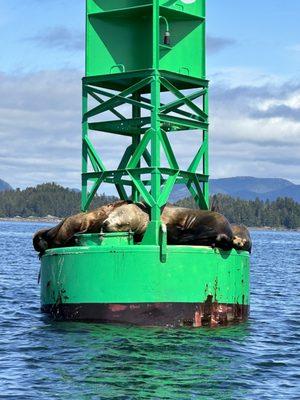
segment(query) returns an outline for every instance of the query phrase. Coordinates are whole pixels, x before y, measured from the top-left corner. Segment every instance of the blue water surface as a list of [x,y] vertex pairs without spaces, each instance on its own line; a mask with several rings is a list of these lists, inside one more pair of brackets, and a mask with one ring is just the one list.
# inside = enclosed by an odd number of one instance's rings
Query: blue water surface
[[300,315],[299,307],[300,279],[300,232],[288,232],[253,231],[254,248],[252,257],[251,288],[251,319],[245,324],[222,328],[180,329],[144,328],[76,323],[52,322],[41,314],[39,308],[39,287],[38,283],[39,261],[31,245],[32,233],[46,224],[21,222],[0,222],[0,399],[211,399],[300,399],[300,367],[299,363]]

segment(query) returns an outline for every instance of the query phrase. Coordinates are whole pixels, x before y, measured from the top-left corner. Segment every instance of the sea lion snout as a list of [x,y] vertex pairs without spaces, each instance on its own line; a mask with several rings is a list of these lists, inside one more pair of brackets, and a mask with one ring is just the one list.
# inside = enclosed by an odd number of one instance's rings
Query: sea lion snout
[[108,217],[103,223],[103,230],[107,232],[123,232],[130,231],[131,227],[129,219],[127,218],[123,215],[118,215],[119,213],[117,215],[113,215]]
[[107,230],[108,226],[109,226],[109,222],[108,218],[104,220],[102,226],[103,230]]
[[127,232],[131,231],[137,234],[143,234],[145,231],[149,221],[149,217],[147,213],[141,209],[142,208],[135,204],[127,204],[119,207],[111,213],[108,217],[103,223],[103,229],[108,232]]
[[45,253],[45,252],[49,247],[48,243],[42,236],[42,234],[39,234],[39,233],[35,235],[33,239],[33,246],[35,250],[41,254],[41,255]]
[[246,241],[246,239],[243,239],[238,236],[234,236],[233,240],[233,244],[237,246],[242,247],[245,245]]
[[249,230],[243,225],[232,224],[233,238],[233,247],[238,250],[242,250],[247,251],[251,253],[252,246],[252,242]]

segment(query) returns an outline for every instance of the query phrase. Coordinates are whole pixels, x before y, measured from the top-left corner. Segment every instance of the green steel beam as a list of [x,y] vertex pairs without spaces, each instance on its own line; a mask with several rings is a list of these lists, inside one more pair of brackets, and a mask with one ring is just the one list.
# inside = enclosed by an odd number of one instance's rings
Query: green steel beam
[[[203,131],[203,146],[205,146],[205,151],[203,155],[203,173],[207,175],[209,174],[209,160],[208,141],[209,139],[208,135],[208,131],[206,130],[207,131]],[[203,184],[203,193],[208,209],[209,207],[209,183],[208,181]],[[208,115],[209,111],[208,94],[207,92],[203,98],[203,108],[206,114]]]
[[183,103],[196,113],[202,120],[204,123],[207,119],[207,114],[203,111],[194,103],[190,100],[188,96],[186,96],[179,91],[181,90],[179,90],[166,79],[162,77],[161,78],[161,83],[171,92],[181,100],[183,101]]
[[[115,97],[120,99],[122,101],[124,100],[123,96],[120,95],[122,94],[116,94],[105,91],[100,89],[87,86],[89,94],[94,95],[95,100],[97,96],[98,97],[98,101],[102,104],[109,100],[104,100],[99,97],[95,93],[102,95],[111,99]],[[151,104],[145,103],[144,102],[135,100],[133,94],[133,96],[125,98],[126,102],[127,103],[135,106],[139,108],[143,108],[149,110],[153,109],[152,108]],[[127,119],[124,117],[120,119]]]
[[[96,35],[88,20],[87,75],[83,80],[82,111],[83,115],[82,134],[82,210],[87,210],[101,183],[114,184],[120,197],[125,200],[129,197],[125,187],[131,190],[131,197],[135,203],[142,197],[151,207],[150,223],[143,240],[143,244],[159,245],[161,238],[161,209],[166,203],[175,184],[179,182],[185,183],[199,207],[207,209],[209,204],[208,176],[209,172],[208,155],[208,82],[205,78],[205,50],[197,43],[204,43],[204,15],[190,13],[184,10],[194,9],[193,6],[182,5],[182,10],[178,9],[173,4],[163,6],[159,0],[154,0],[151,4],[119,10],[109,3],[104,11],[97,11]],[[105,166],[88,136],[89,130],[111,133],[130,137],[131,144],[127,146],[116,170],[106,170]],[[190,130],[202,133],[202,137],[195,155],[186,171],[182,171],[172,148],[167,133]],[[110,53],[110,44],[116,40],[113,34],[104,42],[102,36],[109,32],[111,15],[120,15],[130,19],[127,34],[124,30],[124,41],[115,49],[116,53]],[[136,45],[144,44],[132,59],[133,49],[128,49],[128,31],[132,35],[139,23],[152,35],[152,48],[146,59],[147,45],[137,38]],[[177,29],[182,29],[182,39],[177,42],[176,37],[166,51],[161,42],[163,26],[159,24],[162,19],[166,20],[172,36],[176,20]],[[169,92],[176,96],[176,100],[163,104],[160,99],[162,92]],[[127,118],[115,108],[125,104],[131,106],[131,116]],[[94,120],[107,111],[113,113],[118,120]],[[99,103],[92,108],[88,109],[88,95]],[[163,149],[169,168],[161,165],[161,153]],[[101,25],[105,19],[108,31],[104,32]],[[88,2],[98,9],[102,6],[88,0]],[[89,194],[87,190],[89,181],[93,184]],[[201,48],[199,59],[193,56]],[[187,95],[181,91],[187,89],[193,90]],[[151,63],[145,67],[140,66],[151,59]],[[88,170],[88,160],[90,160],[92,171]],[[142,158],[148,166],[142,168]],[[125,26],[123,18],[119,28]],[[133,12],[137,13],[138,18],[133,18]],[[117,51],[121,52],[123,57],[118,57]],[[136,66],[135,70],[130,70],[131,66]],[[144,96],[150,93],[150,99]],[[202,96],[202,105],[198,102]],[[142,19],[147,14],[149,19]],[[95,75],[89,74],[93,70]]]
[[[186,117],[191,118],[199,119],[200,118],[196,115],[186,111],[175,108],[171,110],[166,111],[168,112],[162,111],[162,107],[166,106],[169,104],[160,103],[160,110],[164,113],[171,112],[171,111],[175,113]],[[150,102],[150,100],[144,97],[141,97],[142,101],[148,103],[146,102]],[[183,100],[177,100],[180,102]]]
[[116,95],[113,95],[110,99],[106,101],[102,104],[98,106],[97,106],[86,113],[86,118],[89,118],[94,116],[121,105],[127,102],[131,104],[132,101],[125,96],[127,96],[141,89],[152,81],[152,78],[144,78],[139,82],[133,85]]
[[[138,148],[141,140],[141,135],[140,133],[137,135],[132,136],[132,152],[131,154]],[[132,119],[139,118],[141,117],[141,107],[138,105],[133,104],[132,109]],[[139,193],[136,187],[132,186],[131,196],[132,200],[132,201],[137,202],[139,201]],[[140,104],[141,102],[141,96],[138,94],[136,92],[133,96],[135,103]],[[141,162],[139,161],[137,165],[137,169],[141,167]],[[152,105],[150,105],[150,109],[152,109]],[[128,158],[127,165],[129,161],[129,159]]]
[[131,119],[127,119],[126,121],[116,120],[111,121],[95,122],[89,123],[89,129],[96,131],[113,133],[126,136],[132,136],[141,134],[145,132],[146,128],[143,129],[144,126],[150,123],[151,119],[150,117],[138,117]]
[[[141,158],[145,152],[147,146],[151,139],[151,129],[148,129],[142,138],[135,150],[134,154],[133,154],[131,159],[128,164],[128,168],[136,168]],[[150,157],[150,165],[152,165],[151,160],[151,154]]]
[[169,115],[163,114],[159,114],[159,119],[163,122],[169,123],[181,129],[185,128],[190,129],[194,129],[207,130],[208,128],[208,123],[189,119],[186,119]]
[[197,170],[199,166],[201,159],[203,159],[204,156],[207,151],[207,147],[208,145],[207,141],[204,141],[202,145],[199,149],[193,160],[188,168],[188,170],[189,172],[196,173]]
[[82,186],[81,205],[81,209],[82,211],[86,211],[87,207],[86,208],[87,200],[87,180],[84,174],[87,173],[88,169],[88,152],[86,139],[88,134],[88,125],[87,120],[85,117],[87,111],[88,105],[87,95],[88,96],[86,89],[83,84],[82,91],[82,113],[83,117],[82,124]]
[[106,169],[102,161],[94,147],[88,136],[85,136],[84,140],[87,145],[88,151],[89,154],[91,159],[93,158],[94,161],[101,171],[105,171]]
[[[186,101],[187,99],[191,101],[196,99],[205,94],[206,94],[207,90],[208,89],[201,89],[201,90],[191,94],[190,95],[179,98],[179,99],[167,104],[165,104],[160,107],[160,111],[164,113],[167,113],[173,111],[173,112],[176,111],[177,108],[185,104],[187,104]],[[190,114],[193,115],[195,114]],[[206,117],[207,119],[207,114]]]
[[175,169],[179,169],[179,166],[175,156],[168,138],[166,133],[162,128],[160,131],[160,136],[161,142],[163,147],[168,161],[171,168]]
[[[95,89],[92,91],[90,87],[87,87],[88,92],[91,97],[92,97],[101,104],[102,104],[106,101],[102,99],[95,93]],[[125,117],[120,113],[117,111],[113,109],[110,109],[111,112],[120,119],[122,120],[126,120],[126,117]]]

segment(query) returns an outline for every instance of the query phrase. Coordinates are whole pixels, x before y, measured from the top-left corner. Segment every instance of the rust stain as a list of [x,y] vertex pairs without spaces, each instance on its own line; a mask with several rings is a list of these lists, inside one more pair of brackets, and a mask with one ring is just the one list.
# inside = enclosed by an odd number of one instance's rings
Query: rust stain
[[129,309],[130,307],[130,310],[140,309],[140,305],[136,304],[130,304]]
[[196,311],[194,315],[194,322],[193,326],[196,327],[201,327],[202,325],[202,319],[201,315],[199,311]]
[[109,306],[109,310],[112,312],[117,312],[124,311],[128,308],[127,307],[126,305],[118,304],[110,304]]
[[218,284],[218,277],[216,277],[215,282],[214,289],[214,293],[215,301],[217,301]]

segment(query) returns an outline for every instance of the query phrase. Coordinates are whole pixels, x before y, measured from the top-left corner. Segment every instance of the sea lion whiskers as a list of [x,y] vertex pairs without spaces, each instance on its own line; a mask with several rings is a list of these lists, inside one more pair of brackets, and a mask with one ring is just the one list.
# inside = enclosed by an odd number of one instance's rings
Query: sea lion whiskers
[[190,229],[194,223],[197,217],[195,216],[187,216],[187,220],[185,224],[186,224],[186,229]]

